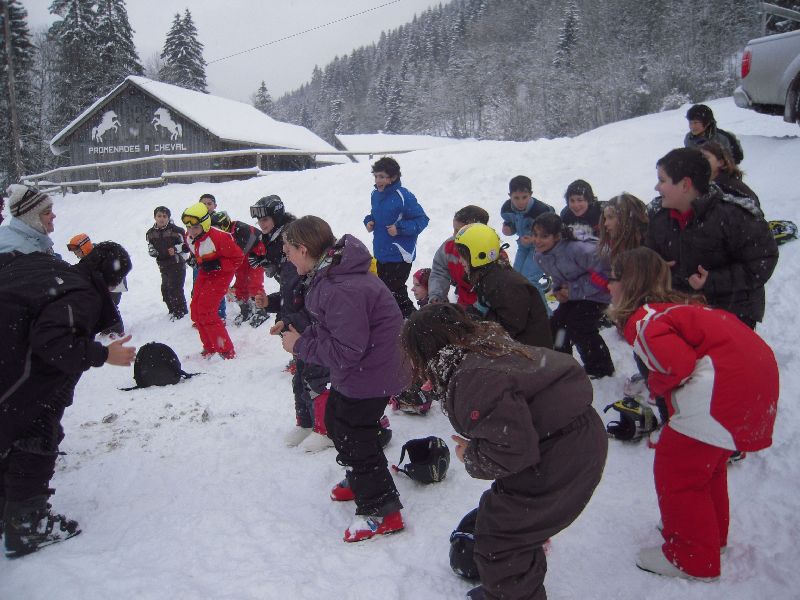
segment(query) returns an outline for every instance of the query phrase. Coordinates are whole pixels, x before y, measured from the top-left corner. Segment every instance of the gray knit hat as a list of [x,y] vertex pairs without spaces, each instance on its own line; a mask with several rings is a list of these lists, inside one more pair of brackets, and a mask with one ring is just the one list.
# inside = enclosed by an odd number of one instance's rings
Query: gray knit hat
[[47,232],[39,217],[40,214],[52,206],[53,200],[46,194],[28,186],[17,184],[12,184],[7,189],[9,208],[11,215],[21,220],[38,231],[47,234]]

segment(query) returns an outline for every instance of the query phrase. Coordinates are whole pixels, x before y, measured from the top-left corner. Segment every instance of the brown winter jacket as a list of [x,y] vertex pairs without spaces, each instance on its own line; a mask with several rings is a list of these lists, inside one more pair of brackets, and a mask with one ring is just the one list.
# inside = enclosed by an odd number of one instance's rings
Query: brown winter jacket
[[539,292],[525,277],[506,264],[494,262],[472,272],[470,278],[475,284],[474,289],[478,296],[478,303],[489,310],[485,314],[485,319],[499,323],[515,341],[531,346],[553,348],[553,341],[547,311]]
[[571,356],[544,348],[527,348],[534,356],[534,360],[514,353],[494,358],[475,352],[467,352],[448,380],[445,405],[451,424],[462,435],[470,439],[465,455],[466,470],[473,478],[499,480],[540,464],[540,442],[554,436],[591,408],[593,393],[591,384],[584,370]]

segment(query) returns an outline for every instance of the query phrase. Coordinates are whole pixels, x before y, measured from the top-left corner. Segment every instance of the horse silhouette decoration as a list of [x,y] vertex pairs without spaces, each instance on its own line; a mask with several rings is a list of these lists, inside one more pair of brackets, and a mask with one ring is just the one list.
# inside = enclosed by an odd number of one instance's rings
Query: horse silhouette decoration
[[118,119],[118,115],[114,111],[110,110],[103,113],[100,123],[91,129],[92,140],[103,144],[103,137],[108,131],[112,130],[116,133],[118,129],[121,125]]
[[154,126],[154,128],[157,132],[159,126],[167,130],[170,134],[170,140],[175,140],[180,137],[182,137],[182,126],[173,120],[169,111],[164,108],[159,108],[154,112],[154,116],[151,122]]

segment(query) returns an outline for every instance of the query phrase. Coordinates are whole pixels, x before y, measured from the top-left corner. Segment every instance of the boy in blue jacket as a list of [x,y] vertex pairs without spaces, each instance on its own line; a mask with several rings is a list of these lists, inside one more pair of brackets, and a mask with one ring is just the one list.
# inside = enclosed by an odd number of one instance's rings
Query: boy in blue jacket
[[517,250],[513,266],[514,270],[518,271],[538,289],[547,308],[547,303],[544,295],[547,288],[547,283],[543,283],[544,273],[535,258],[535,250],[533,244],[533,222],[539,215],[547,213],[554,213],[553,207],[533,197],[531,180],[527,176],[519,175],[511,179],[509,183],[509,199],[504,202],[501,209],[501,216],[503,220],[502,233],[506,236],[517,235]]
[[417,236],[427,227],[429,219],[413,194],[400,184],[400,165],[392,157],[383,157],[374,163],[372,167],[375,183],[371,198],[371,211],[364,219],[366,230],[374,234],[373,245],[373,253],[377,263],[378,276],[386,285],[392,293],[405,319],[416,309],[408,295],[406,283],[411,271],[411,265],[415,257]]

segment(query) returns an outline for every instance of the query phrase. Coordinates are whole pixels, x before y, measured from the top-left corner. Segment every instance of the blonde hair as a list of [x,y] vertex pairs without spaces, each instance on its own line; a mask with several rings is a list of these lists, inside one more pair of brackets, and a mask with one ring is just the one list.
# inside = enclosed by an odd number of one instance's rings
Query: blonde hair
[[[643,242],[647,229],[649,220],[645,204],[635,196],[625,191],[605,203],[599,220],[600,238],[598,249],[599,253],[607,255],[612,261],[624,251],[639,247]],[[617,233],[612,237],[605,227],[605,210],[608,208],[612,209],[618,217],[618,223]]]

